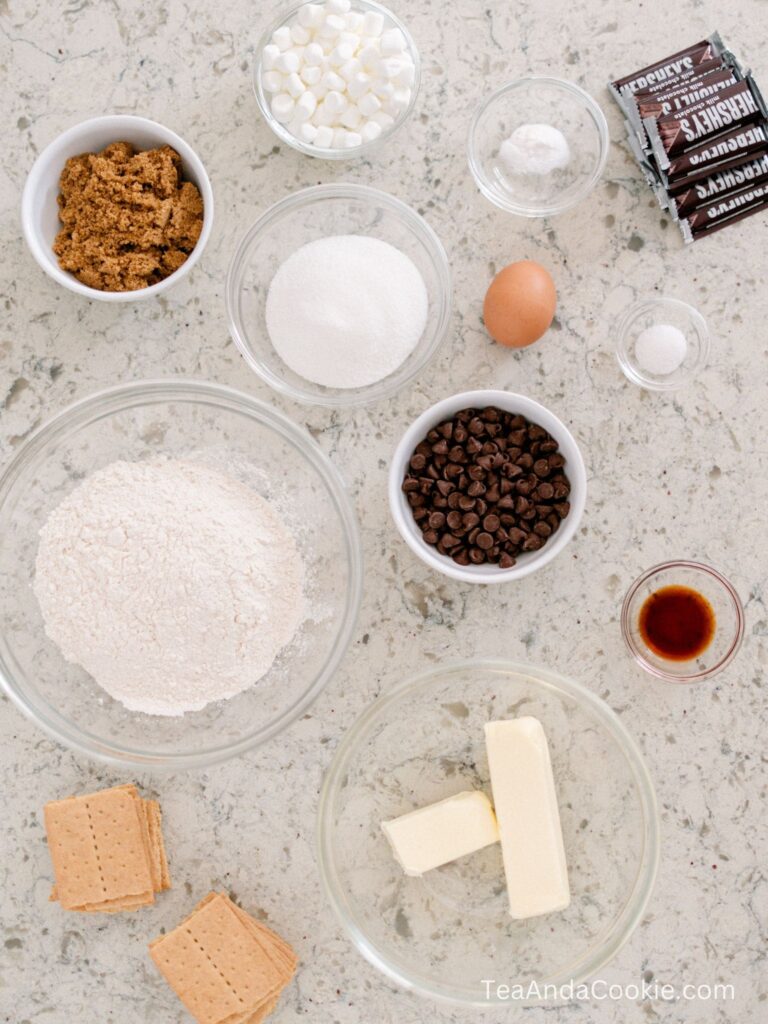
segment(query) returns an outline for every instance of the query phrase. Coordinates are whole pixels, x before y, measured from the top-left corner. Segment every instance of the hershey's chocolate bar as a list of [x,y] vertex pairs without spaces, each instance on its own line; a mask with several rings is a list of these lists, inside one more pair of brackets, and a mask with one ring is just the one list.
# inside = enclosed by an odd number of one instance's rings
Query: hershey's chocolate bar
[[734,130],[692,149],[671,160],[670,165],[662,176],[667,189],[674,193],[686,189],[693,183],[709,176],[714,172],[738,165],[764,148],[768,146],[768,125],[763,121],[747,127]]
[[684,73],[695,69],[719,56],[726,49],[718,33],[713,35],[627,76],[617,79],[610,83],[609,88],[620,103],[622,94],[631,95],[641,90],[650,88],[657,84],[664,83]]
[[640,121],[648,117],[659,119],[687,108],[710,96],[738,83],[740,79],[735,69],[725,67],[697,78],[668,92],[663,92],[647,98],[633,97]]
[[750,76],[742,81],[700,101],[685,109],[658,119],[646,118],[644,122],[656,161],[661,169],[666,170],[671,166],[671,158],[693,147],[730,129],[746,125],[765,117],[765,107]]
[[718,202],[698,209],[680,221],[680,227],[685,243],[689,243],[713,233],[729,225],[768,208],[768,185],[743,191],[732,197],[722,199]]
[[768,150],[765,150],[760,156],[736,167],[720,171],[701,180],[679,194],[669,197],[670,203],[669,208],[678,219],[689,216],[693,211],[702,206],[713,206],[715,200],[725,203],[740,193],[768,184]]

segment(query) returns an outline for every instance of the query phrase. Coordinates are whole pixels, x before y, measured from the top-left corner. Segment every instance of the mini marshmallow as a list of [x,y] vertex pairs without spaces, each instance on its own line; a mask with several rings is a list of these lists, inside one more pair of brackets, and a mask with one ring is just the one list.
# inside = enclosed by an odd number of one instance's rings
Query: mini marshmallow
[[373,93],[383,101],[389,99],[393,96],[395,89],[393,82],[381,79],[375,79],[371,85],[370,91]]
[[262,84],[266,92],[277,93],[283,89],[284,77],[277,71],[267,71],[262,76]]
[[348,102],[346,98],[340,91],[332,90],[327,95],[324,102],[327,108],[335,113],[340,114],[346,109]]
[[346,148],[346,138],[349,133],[343,128],[338,128],[333,131],[332,148]]
[[280,93],[275,95],[271,102],[271,111],[276,120],[284,124],[291,120],[295,106],[294,100],[288,93]]
[[345,89],[346,83],[335,71],[330,70],[322,76],[321,81],[326,87],[328,91],[336,91],[341,92]]
[[381,58],[380,52],[378,48],[372,45],[368,45],[361,48],[357,55],[357,58],[363,67],[367,69],[378,66]]
[[415,65],[407,63],[402,66],[400,71],[394,80],[396,88],[412,88],[415,81]]
[[371,79],[369,75],[362,71],[358,71],[348,83],[347,88],[347,92],[353,100],[357,100],[368,91],[371,83]]
[[281,52],[289,49],[292,43],[290,29],[287,25],[283,25],[274,31],[272,38],[272,44],[278,47]]
[[333,38],[343,31],[344,31],[346,26],[343,17],[331,14],[326,16],[322,25],[318,30],[318,35],[324,38]]
[[301,63],[299,58],[295,53],[288,51],[283,51],[277,58],[275,62],[275,69],[284,74],[290,74],[298,71]]
[[321,148],[331,148],[333,140],[333,129],[327,126],[321,126],[317,128],[317,133],[314,140],[314,145]]
[[336,122],[337,113],[326,106],[325,99],[317,105],[314,114],[311,119],[314,124],[319,127],[330,127]]
[[343,145],[344,147],[349,149],[359,147],[362,143],[362,138],[360,134],[351,131],[346,133]]
[[296,104],[295,116],[297,120],[304,121],[309,120],[315,111],[317,104],[316,99],[312,93],[308,91],[304,91],[297,101]]
[[304,83],[309,86],[315,85],[320,82],[321,74],[322,76],[321,68],[317,66],[306,66],[300,71],[300,76]]
[[320,102],[327,94],[328,90],[321,80],[320,82],[310,85],[308,91],[312,92],[318,102]]
[[344,79],[347,84],[347,89],[349,89],[349,84],[361,70],[361,65],[356,59],[352,58],[342,65],[338,70],[339,75]]
[[368,118],[381,109],[382,104],[379,98],[369,91],[357,101],[357,106],[361,114]]
[[341,43],[333,49],[330,55],[331,64],[338,67],[351,60],[354,54],[354,48],[348,44]]
[[261,66],[263,71],[267,72],[273,70],[275,67],[275,62],[281,51],[273,42],[265,46],[262,52]]
[[371,120],[379,125],[384,131],[394,124],[394,118],[390,115],[382,110],[372,115]]
[[353,105],[348,105],[347,109],[343,112],[339,118],[340,124],[349,129],[357,129],[360,125],[363,119],[361,112],[357,106]]
[[364,13],[363,24],[363,35],[377,37],[381,36],[384,28],[384,18],[380,13],[373,11],[368,11]]
[[401,60],[395,57],[386,57],[380,61],[377,70],[378,74],[388,79],[395,78],[399,73],[403,65]]
[[297,17],[300,25],[308,29],[316,29],[322,24],[324,16],[324,10],[321,4],[308,3],[299,8]]
[[358,36],[362,33],[364,18],[363,13],[350,11],[345,17],[346,31],[357,34]]
[[351,4],[350,0],[326,0],[325,7],[326,11],[330,14],[337,15],[347,14],[350,10]]
[[296,99],[304,93],[305,89],[305,84],[297,73],[294,72],[285,78],[285,91],[290,94],[292,98]]
[[318,133],[320,129],[308,121],[301,123],[298,130],[298,135],[304,142],[311,143],[315,142]]
[[367,121],[360,130],[361,139],[365,142],[369,142],[373,141],[381,135],[382,131],[381,125],[374,121]]
[[337,45],[344,44],[351,46],[354,54],[360,46],[360,38],[357,34],[346,31],[339,34],[337,42]]
[[406,41],[402,32],[397,28],[392,28],[383,32],[381,36],[381,50],[382,54],[389,56],[402,53],[406,48]]
[[314,66],[320,66],[323,60],[324,54],[323,48],[316,42],[309,42],[304,50],[304,60],[307,65]]
[[389,108],[388,112],[393,113],[399,113],[407,108],[411,99],[411,90],[407,88],[403,89],[396,89],[393,95],[388,101]]
[[292,42],[296,45],[304,46],[310,42],[311,36],[310,31],[299,23],[295,21],[290,28]]

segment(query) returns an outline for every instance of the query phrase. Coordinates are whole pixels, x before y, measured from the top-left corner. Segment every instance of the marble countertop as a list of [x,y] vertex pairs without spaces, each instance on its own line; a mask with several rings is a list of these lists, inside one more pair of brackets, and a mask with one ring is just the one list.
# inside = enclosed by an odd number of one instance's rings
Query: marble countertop
[[[163,802],[176,884],[172,893],[116,930],[112,921],[65,914],[47,902],[51,871],[40,818],[46,800],[124,780],[124,774],[78,757],[50,741],[4,699],[0,727],[4,812],[0,826],[3,936],[0,945],[0,1019],[13,1024],[175,1024],[189,1019],[154,974],[144,943],[212,887],[225,888],[268,917],[296,945],[304,965],[273,1019],[279,1024],[308,1019],[320,1024],[481,1020],[483,1014],[436,1007],[394,987],[356,954],[322,896],[312,838],[318,789],[338,739],[374,697],[407,674],[440,660],[486,654],[532,661],[580,678],[613,707],[642,746],[654,777],[661,813],[662,859],[658,883],[640,927],[602,975],[617,983],[734,984],[735,1001],[595,1001],[523,1012],[532,1023],[747,1022],[765,1020],[767,936],[765,710],[768,436],[765,258],[768,217],[754,217],[698,245],[683,249],[676,227],[660,211],[623,146],[620,115],[605,91],[607,79],[717,29],[768,85],[768,9],[764,0],[614,2],[540,0],[536,3],[412,0],[396,9],[410,24],[424,60],[422,89],[413,118],[386,150],[362,162],[320,163],[279,145],[259,117],[248,76],[253,46],[269,13],[259,4],[170,3],[8,0],[0,3],[4,147],[0,156],[0,462],[5,464],[38,424],[73,401],[107,385],[149,376],[182,374],[231,384],[272,402],[310,430],[348,481],[361,520],[367,565],[378,585],[367,588],[356,634],[342,669],[303,718],[265,747],[207,771],[137,779]],[[430,370],[390,402],[342,414],[283,402],[252,375],[227,335],[222,288],[229,257],[242,228],[274,201],[303,186],[342,179],[375,184],[415,206],[441,236],[450,256],[455,286],[454,323],[444,350]],[[509,587],[471,588],[431,573],[405,548],[384,510],[387,460],[404,426],[429,403],[468,386],[518,389],[546,403],[568,423],[584,451],[589,479],[589,503],[577,539],[552,566]],[[134,111],[165,123],[193,143],[208,167],[218,204],[211,243],[191,276],[158,300],[136,305],[89,303],[55,285],[35,265],[22,240],[17,209],[25,175],[39,151],[65,128],[89,116]],[[569,76],[600,99],[613,140],[603,181],[581,206],[549,222],[507,216],[480,197],[468,173],[463,149],[470,115],[482,94],[525,71]],[[625,587],[646,566],[679,555],[711,562],[732,578],[746,606],[746,637],[739,658],[716,679],[693,687],[655,683],[628,659],[617,616]],[[657,293],[672,294],[696,304],[710,322],[713,355],[697,382],[671,397],[642,392],[622,378],[612,354],[614,319],[634,297]],[[489,345],[480,321],[481,299],[494,269],[524,256],[548,265],[559,289],[558,317],[544,342],[518,354]]]

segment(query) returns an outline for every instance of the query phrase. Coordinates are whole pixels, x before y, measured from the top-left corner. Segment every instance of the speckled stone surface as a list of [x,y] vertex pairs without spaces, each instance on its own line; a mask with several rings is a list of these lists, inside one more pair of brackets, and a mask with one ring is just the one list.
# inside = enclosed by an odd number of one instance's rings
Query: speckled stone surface
[[[306,1019],[322,1024],[479,1020],[484,1014],[439,1008],[395,988],[355,953],[321,894],[315,863],[314,822],[318,787],[339,738],[374,697],[410,672],[443,659],[489,654],[527,660],[572,674],[606,699],[641,744],[654,776],[661,812],[662,860],[657,886],[640,927],[601,976],[620,983],[733,984],[735,1001],[591,1001],[523,1013],[531,1022],[752,1022],[766,1019],[766,927],[765,700],[768,459],[765,391],[768,296],[764,279],[768,218],[759,216],[686,250],[621,144],[621,119],[604,88],[610,72],[623,73],[717,28],[768,85],[768,9],[764,0],[645,2],[520,3],[419,0],[400,6],[420,46],[425,70],[417,108],[408,126],[371,161],[327,165],[280,146],[259,118],[248,72],[266,5],[236,4],[4,0],[1,4],[3,144],[0,160],[0,460],[7,463],[34,427],[73,400],[118,381],[179,373],[224,382],[271,401],[311,431],[348,481],[361,519],[370,585],[346,663],[315,705],[283,735],[244,758],[203,772],[138,779],[164,806],[175,887],[150,910],[116,920],[68,915],[47,900],[52,875],[40,818],[46,800],[125,780],[125,775],[73,755],[45,737],[4,699],[0,727],[2,755],[0,1019],[13,1024],[175,1024],[189,1018],[158,979],[144,949],[147,939],[175,923],[211,886],[228,889],[296,945],[304,965],[273,1018],[280,1024]],[[281,402],[251,374],[228,338],[222,293],[228,260],[242,228],[274,201],[302,186],[339,179],[377,184],[423,211],[449,251],[455,285],[455,310],[449,341],[431,369],[392,401],[344,415]],[[514,388],[545,402],[568,423],[582,446],[589,472],[589,505],[576,541],[546,570],[509,587],[485,589],[460,585],[428,572],[397,537],[384,505],[388,455],[406,424],[432,401],[469,385]],[[194,144],[210,172],[218,205],[211,244],[190,277],[157,301],[133,305],[89,304],[57,286],[36,267],[22,240],[17,209],[24,178],[37,153],[63,129],[89,116],[133,111],[166,123]],[[600,99],[614,139],[603,181],[583,205],[549,222],[525,222],[497,211],[476,192],[463,155],[470,113],[484,92],[526,71],[571,77]],[[700,687],[663,685],[646,676],[627,658],[617,614],[625,587],[646,566],[677,555],[710,561],[731,577],[746,604],[746,643],[732,667]],[[658,291],[688,299],[706,315],[713,339],[710,365],[694,384],[670,398],[639,391],[623,379],[612,356],[614,319],[631,299]],[[549,266],[560,291],[557,321],[544,342],[517,355],[489,345],[480,321],[481,297],[494,269],[525,256]]]

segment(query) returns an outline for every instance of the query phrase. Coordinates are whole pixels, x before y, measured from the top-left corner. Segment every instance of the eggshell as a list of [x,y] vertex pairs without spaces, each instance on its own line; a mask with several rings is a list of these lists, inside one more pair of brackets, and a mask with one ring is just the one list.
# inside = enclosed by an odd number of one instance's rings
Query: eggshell
[[556,309],[556,289],[551,276],[543,266],[531,260],[523,260],[508,265],[497,274],[489,286],[484,300],[483,317],[486,329],[493,339],[504,346],[516,348],[528,346],[540,338],[551,325]]

